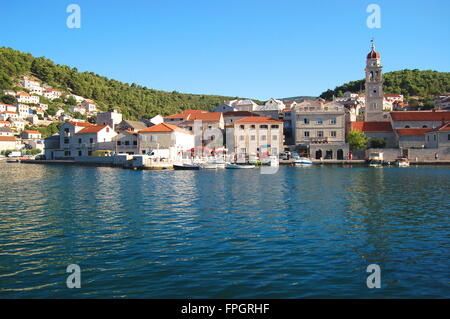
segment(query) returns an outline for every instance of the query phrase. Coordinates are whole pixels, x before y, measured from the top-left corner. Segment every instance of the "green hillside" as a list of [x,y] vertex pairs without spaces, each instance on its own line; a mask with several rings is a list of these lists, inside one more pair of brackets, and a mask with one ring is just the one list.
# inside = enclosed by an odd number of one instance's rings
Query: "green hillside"
[[[403,70],[386,73],[383,75],[384,83],[384,89],[385,93],[396,94],[403,94],[407,99],[411,96],[417,96],[425,99],[438,95],[445,94],[450,92],[450,72],[440,72],[429,70],[407,70]],[[337,87],[333,90],[327,90],[319,96],[330,101],[333,96],[341,96],[347,91],[358,93],[364,91],[364,84],[365,80],[352,81]]]
[[55,64],[50,60],[43,57],[36,58],[31,55],[5,47],[0,47],[0,89],[17,89],[18,80],[24,75],[32,75],[44,82],[58,89],[95,100],[100,110],[116,109],[123,113],[126,119],[135,119],[143,117],[148,118],[158,114],[166,115],[178,112],[184,109],[202,109],[209,110],[226,100],[237,98],[213,95],[205,95],[185,94],[174,91],[170,92],[160,91],[147,88],[134,83],[130,85],[89,72],[78,72],[76,68]]

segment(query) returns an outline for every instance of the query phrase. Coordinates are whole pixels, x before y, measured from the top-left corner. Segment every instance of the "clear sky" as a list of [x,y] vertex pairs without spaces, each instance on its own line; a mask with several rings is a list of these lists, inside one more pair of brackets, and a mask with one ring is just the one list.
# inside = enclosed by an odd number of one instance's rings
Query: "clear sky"
[[[81,71],[90,71],[125,82],[139,84],[160,90],[247,97],[264,100],[273,97],[277,98],[304,95],[318,95],[325,90],[349,81],[363,78],[365,57],[370,50],[370,39],[374,36],[377,49],[380,53],[385,72],[403,69],[429,69],[450,72],[450,0],[444,0],[375,0],[371,1],[351,0],[225,0],[149,0],[145,1],[65,0],[0,0],[0,45],[31,53],[35,56],[46,56],[57,63],[76,67]],[[73,2],[81,7],[81,29],[69,29],[66,25],[67,16],[66,9]],[[369,4],[378,4],[381,9],[381,28],[368,28],[366,22],[368,15],[366,9]]]

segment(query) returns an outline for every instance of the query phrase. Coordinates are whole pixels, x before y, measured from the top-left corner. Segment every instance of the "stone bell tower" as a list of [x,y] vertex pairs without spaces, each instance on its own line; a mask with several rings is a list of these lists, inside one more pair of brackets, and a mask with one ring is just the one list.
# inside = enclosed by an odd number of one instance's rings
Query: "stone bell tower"
[[375,51],[375,46],[372,39],[372,47],[371,51],[367,56],[365,72],[366,73],[365,90],[365,121],[383,121],[383,108],[384,96],[383,89],[382,68],[380,60],[380,54]]

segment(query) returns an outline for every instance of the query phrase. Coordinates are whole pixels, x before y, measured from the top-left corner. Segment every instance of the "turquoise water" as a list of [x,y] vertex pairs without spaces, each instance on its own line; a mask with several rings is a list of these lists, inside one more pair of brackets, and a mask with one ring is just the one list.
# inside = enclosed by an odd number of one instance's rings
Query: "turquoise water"
[[[65,298],[110,297],[161,298],[295,298],[324,297],[329,298],[450,297],[449,255],[450,167],[377,168],[317,167],[306,168],[282,167],[274,175],[263,175],[257,170],[179,171],[136,171],[108,168],[14,164],[0,164],[0,298]],[[368,289],[366,285],[366,267],[373,262],[381,267],[381,289]],[[66,288],[66,266],[74,263],[81,267],[81,289]]]

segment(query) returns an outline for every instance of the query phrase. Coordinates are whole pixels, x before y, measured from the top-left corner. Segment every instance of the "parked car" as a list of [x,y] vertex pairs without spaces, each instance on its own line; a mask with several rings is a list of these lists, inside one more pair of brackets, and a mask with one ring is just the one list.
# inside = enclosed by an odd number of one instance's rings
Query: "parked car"
[[289,160],[290,158],[289,154],[285,152],[284,153],[280,153],[279,155],[279,159],[285,160]]
[[36,156],[35,159],[36,160],[45,160],[46,159],[45,156],[46,155],[40,154]]

